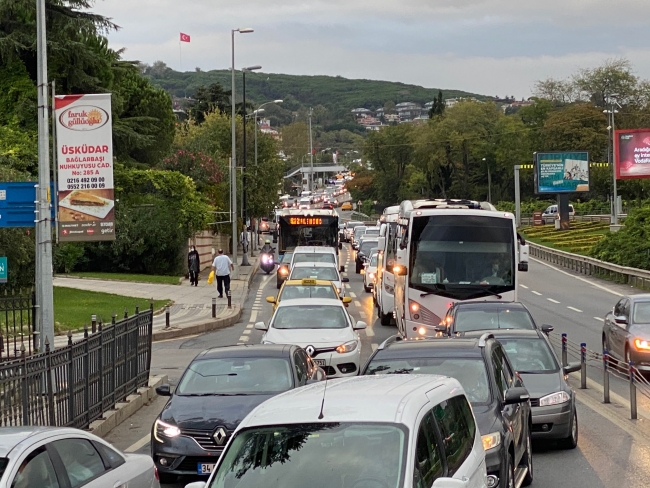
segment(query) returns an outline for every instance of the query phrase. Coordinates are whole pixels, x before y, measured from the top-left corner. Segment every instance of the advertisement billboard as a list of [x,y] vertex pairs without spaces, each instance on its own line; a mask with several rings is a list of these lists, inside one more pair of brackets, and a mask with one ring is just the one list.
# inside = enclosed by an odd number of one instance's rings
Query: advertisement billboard
[[111,94],[57,95],[55,101],[58,183],[58,236],[60,241],[102,241],[115,239],[113,165],[111,103]]
[[643,178],[650,178],[650,129],[635,129],[633,130],[616,130],[614,140],[615,148],[614,148],[616,171],[616,175],[617,179]]
[[535,153],[535,167],[534,171],[535,187],[536,193],[541,194],[551,194],[575,192],[589,192],[589,153],[585,151],[573,151],[571,152],[543,152]]

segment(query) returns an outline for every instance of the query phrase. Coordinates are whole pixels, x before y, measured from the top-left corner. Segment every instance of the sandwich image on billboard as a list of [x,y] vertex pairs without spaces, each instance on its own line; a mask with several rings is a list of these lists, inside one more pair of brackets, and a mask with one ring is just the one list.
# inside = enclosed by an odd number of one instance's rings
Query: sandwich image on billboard
[[615,154],[616,174],[618,179],[643,178],[650,178],[650,129],[635,129],[633,130],[616,130],[614,139],[615,143]]
[[56,121],[58,186],[57,202],[58,206],[58,236],[60,241],[98,241],[115,239],[113,164],[111,109],[111,101],[110,94],[56,96],[55,101]]
[[581,192],[589,192],[589,153],[577,151],[575,152],[543,152],[535,153],[535,170],[534,174],[536,193],[541,194]]

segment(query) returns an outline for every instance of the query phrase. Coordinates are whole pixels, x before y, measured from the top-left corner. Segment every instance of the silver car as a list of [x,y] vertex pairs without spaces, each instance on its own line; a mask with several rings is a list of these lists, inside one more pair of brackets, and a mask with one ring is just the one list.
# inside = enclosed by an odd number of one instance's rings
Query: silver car
[[0,488],[51,488],[84,486],[84,488],[159,488],[158,475],[151,456],[132,454],[123,454],[99,437],[77,429],[33,426],[35,427],[10,427],[0,429]]

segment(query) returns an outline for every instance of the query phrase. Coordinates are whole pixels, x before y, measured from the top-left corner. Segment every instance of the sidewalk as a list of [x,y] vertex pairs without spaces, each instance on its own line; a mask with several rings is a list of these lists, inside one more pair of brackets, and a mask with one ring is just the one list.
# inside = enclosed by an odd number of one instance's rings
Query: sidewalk
[[[161,300],[170,300],[174,303],[170,307],[170,328],[166,330],[166,320],[164,312],[154,316],[153,329],[153,340],[156,341],[197,334],[210,330],[227,327],[236,323],[241,315],[242,307],[247,297],[249,286],[258,267],[258,256],[249,257],[250,267],[237,266],[239,277],[231,280],[231,300],[232,308],[227,308],[227,298],[217,299],[216,318],[212,318],[212,298],[217,297],[216,282],[211,285],[207,284],[208,271],[202,272],[202,279],[197,287],[190,286],[188,280],[184,280],[180,285],[157,284],[58,277],[54,277],[54,286],[71,288],[122,295],[142,299],[133,301],[143,310],[148,307],[150,299]],[[66,335],[55,337],[55,347],[65,346],[69,342]],[[83,338],[84,333],[77,333],[73,335],[73,341]]]

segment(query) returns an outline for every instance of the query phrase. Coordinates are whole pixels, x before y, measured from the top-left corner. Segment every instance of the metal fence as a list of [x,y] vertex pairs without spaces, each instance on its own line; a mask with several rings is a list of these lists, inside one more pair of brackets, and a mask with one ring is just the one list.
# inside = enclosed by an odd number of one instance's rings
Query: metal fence
[[[611,216],[608,214],[604,214],[600,215],[575,215],[570,218],[571,221],[576,222],[605,222],[609,223],[611,220]],[[522,215],[520,221],[520,225],[533,225],[533,218],[532,213],[528,215]],[[549,216],[547,217],[543,217],[543,220],[546,225],[553,224],[556,219],[556,216]],[[627,215],[619,215],[620,219],[621,218]]]
[[85,429],[104,413],[148,383],[151,359],[153,312],[152,306],[143,312],[136,309],[135,315],[116,321],[114,316],[111,325],[103,326],[100,322],[96,334],[85,330],[83,339],[73,343],[71,334],[68,335],[68,345],[54,350],[47,343],[45,352],[28,356],[24,344],[21,348],[22,358],[0,363],[0,426],[35,425],[67,426]]
[[7,295],[0,297],[0,361],[21,356],[21,349],[24,345],[28,355],[37,348],[37,337],[34,333],[35,301],[35,295],[32,291],[29,295]]

